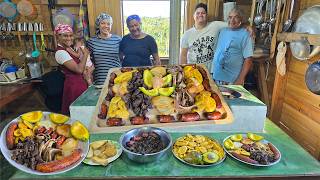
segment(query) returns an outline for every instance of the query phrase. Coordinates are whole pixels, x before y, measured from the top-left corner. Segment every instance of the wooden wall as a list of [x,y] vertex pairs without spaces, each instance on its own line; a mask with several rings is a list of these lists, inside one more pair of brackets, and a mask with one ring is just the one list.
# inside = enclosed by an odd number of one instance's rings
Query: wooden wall
[[[319,119],[320,111],[320,96],[310,92],[306,86],[304,77],[309,64],[319,59],[320,55],[317,56],[307,61],[300,61],[293,57],[288,46],[287,59],[286,57],[287,71],[286,75],[282,77],[277,73],[275,75],[275,79],[273,93],[271,119],[293,138],[303,147],[315,157],[320,159],[320,117]],[[296,18],[306,9],[314,5],[320,4],[320,0],[307,0],[305,1],[295,1],[300,3],[295,6],[298,10],[294,12]]]
[[[79,17],[78,14],[79,14],[80,0],[58,0],[55,9],[48,9],[48,0],[30,0],[37,10],[38,15],[33,18],[26,17],[19,15],[14,21],[15,23],[22,22],[32,23],[36,22],[40,23],[40,22],[44,24],[44,30],[43,35],[44,33],[46,47],[51,49],[55,49],[55,45],[54,41],[53,32],[54,27],[52,27],[51,19],[58,9],[62,8],[66,8],[69,12],[73,14],[75,18],[75,24]],[[15,39],[11,40],[0,41],[0,46],[3,50],[3,57],[13,60],[16,65],[22,66],[26,62],[24,56],[20,57],[18,56],[19,52],[25,51],[26,47],[24,43],[25,36],[28,34],[29,39],[29,43],[25,44],[33,49],[32,36],[32,32],[23,32],[17,33],[19,32],[13,32]],[[58,66],[54,58],[54,54],[49,52],[41,52],[41,56],[36,60],[44,63],[45,71],[49,71],[52,66]],[[37,48],[39,49],[41,45],[40,37],[40,33],[37,31]],[[83,0],[83,4],[84,12],[87,12],[87,1]],[[20,0],[12,0],[13,3],[18,3]],[[21,41],[19,40],[19,36],[21,37]]]

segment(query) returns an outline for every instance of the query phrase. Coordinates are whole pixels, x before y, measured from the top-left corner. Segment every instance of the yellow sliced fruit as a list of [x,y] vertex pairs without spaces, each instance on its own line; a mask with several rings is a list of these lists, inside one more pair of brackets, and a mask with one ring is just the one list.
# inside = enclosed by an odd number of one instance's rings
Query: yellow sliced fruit
[[225,148],[229,150],[235,149],[234,143],[233,143],[231,139],[227,139],[224,143]]
[[166,76],[166,68],[161,66],[158,66],[153,68],[149,71],[154,75],[152,76],[163,77],[165,74]]
[[143,87],[139,87],[139,90],[145,94],[149,96],[158,96],[159,94],[159,93],[158,89],[154,89],[148,90]]
[[18,137],[22,135],[20,131],[20,129],[16,129],[14,132],[14,136]]
[[164,82],[163,78],[155,76],[155,77],[152,78],[152,86],[154,89],[163,87],[164,86]]
[[240,142],[242,139],[243,138],[241,134],[236,134],[234,135],[233,135],[229,138],[233,141]]
[[245,156],[250,156],[251,155],[250,152],[244,151],[246,150],[241,150],[240,153],[241,154]]
[[19,129],[27,129],[28,128],[23,122],[19,122],[18,125]]
[[24,123],[29,129],[33,129],[33,126],[35,126],[31,123],[25,120],[21,120],[23,121],[23,125]]
[[31,123],[35,123],[41,120],[43,116],[43,115],[42,111],[34,111],[26,113],[22,115],[21,114],[21,119],[27,121]]
[[265,137],[252,133],[247,133],[247,137],[252,140],[255,141],[259,141],[263,139]]
[[120,74],[114,79],[114,83],[117,84],[124,82],[127,82],[131,80],[132,78],[132,71],[128,71],[130,72],[125,72]]
[[174,92],[175,88],[176,87],[170,87],[166,88],[159,88],[159,90],[158,90],[160,95],[167,96],[169,96]]
[[71,128],[71,132],[72,136],[79,140],[83,141],[87,141],[89,138],[89,132],[87,128],[79,121],[74,121],[76,122],[72,123]]
[[33,131],[30,129],[20,129],[21,136],[24,138],[26,137],[33,136]]
[[199,83],[202,83],[203,82],[203,78],[201,74],[198,69],[195,69],[192,71],[193,77],[197,79]]
[[167,86],[168,85],[172,82],[172,77],[173,79],[172,74],[169,74],[167,75],[166,76],[162,78],[164,83],[163,86]]
[[144,69],[143,76],[144,84],[147,85],[148,88],[152,88],[152,82],[153,76],[151,72],[149,71],[151,70],[146,69],[145,71]]
[[54,123],[58,124],[62,124],[68,121],[69,119],[69,117],[65,115],[56,113],[50,113],[49,116],[50,120]]

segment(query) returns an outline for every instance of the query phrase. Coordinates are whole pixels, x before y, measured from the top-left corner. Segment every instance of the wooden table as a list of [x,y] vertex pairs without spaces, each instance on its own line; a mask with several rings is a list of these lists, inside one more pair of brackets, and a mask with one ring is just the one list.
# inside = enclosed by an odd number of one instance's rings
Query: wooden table
[[17,84],[1,85],[0,88],[0,109],[1,109],[6,105],[14,101],[20,97],[28,93],[33,91],[33,85],[30,81],[30,83],[22,84]]

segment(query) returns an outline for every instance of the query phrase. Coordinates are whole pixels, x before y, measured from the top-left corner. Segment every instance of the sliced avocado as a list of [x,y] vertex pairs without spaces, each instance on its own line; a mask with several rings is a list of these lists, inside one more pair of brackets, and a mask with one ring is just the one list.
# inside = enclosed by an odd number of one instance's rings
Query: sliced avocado
[[145,94],[149,96],[158,96],[159,94],[159,93],[158,89],[154,89],[148,90],[143,87],[139,87],[139,90]]
[[170,87],[166,88],[159,88],[159,94],[165,96],[169,96],[174,92],[175,88],[176,87]]
[[185,157],[184,160],[189,163],[194,164],[201,164],[202,162],[202,157],[201,153],[200,153],[196,151],[190,151],[192,152],[188,152]]
[[229,150],[235,149],[235,147],[233,141],[231,139],[227,139],[224,143],[225,148]]
[[150,70],[146,69],[145,71],[144,69],[143,76],[144,84],[146,84],[148,88],[152,88],[152,82],[153,76]]
[[203,161],[208,164],[212,164],[217,162],[219,159],[219,155],[214,152],[207,152],[202,155],[203,157]]
[[242,139],[242,135],[240,134],[236,134],[234,135],[233,135],[229,138],[233,141],[240,142]]
[[252,140],[255,141],[259,141],[263,139],[265,137],[255,134],[251,133],[247,133],[247,137]]
[[162,78],[164,82],[163,86],[167,86],[168,85],[172,82],[172,77],[173,79],[172,74],[169,74],[167,75],[166,76]]

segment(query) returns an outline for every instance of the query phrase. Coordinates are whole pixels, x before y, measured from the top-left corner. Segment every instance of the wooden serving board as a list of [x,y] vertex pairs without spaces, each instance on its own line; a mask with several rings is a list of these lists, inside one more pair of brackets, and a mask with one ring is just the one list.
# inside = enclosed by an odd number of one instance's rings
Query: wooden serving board
[[[233,122],[233,115],[229,107],[225,101],[218,87],[212,79],[207,69],[204,65],[197,65],[205,69],[206,73],[209,78],[209,82],[211,90],[216,93],[219,97],[221,101],[222,106],[221,110],[225,114],[222,119],[216,120],[202,120],[189,122],[185,122],[177,121],[170,123],[161,123],[154,119],[150,119],[149,124],[137,125],[131,125],[129,120],[125,125],[121,126],[108,126],[102,127],[98,125],[98,122],[102,120],[98,116],[100,109],[101,104],[104,100],[107,95],[108,91],[108,87],[111,73],[118,71],[122,68],[113,68],[109,70],[106,80],[104,84],[95,109],[93,116],[92,116],[89,128],[90,133],[110,133],[127,131],[131,129],[146,126],[150,126],[164,128],[168,127],[171,128],[185,128],[188,126],[213,126],[221,124],[228,124]],[[107,121],[108,117],[103,121]],[[149,111],[155,111],[154,109]]]

